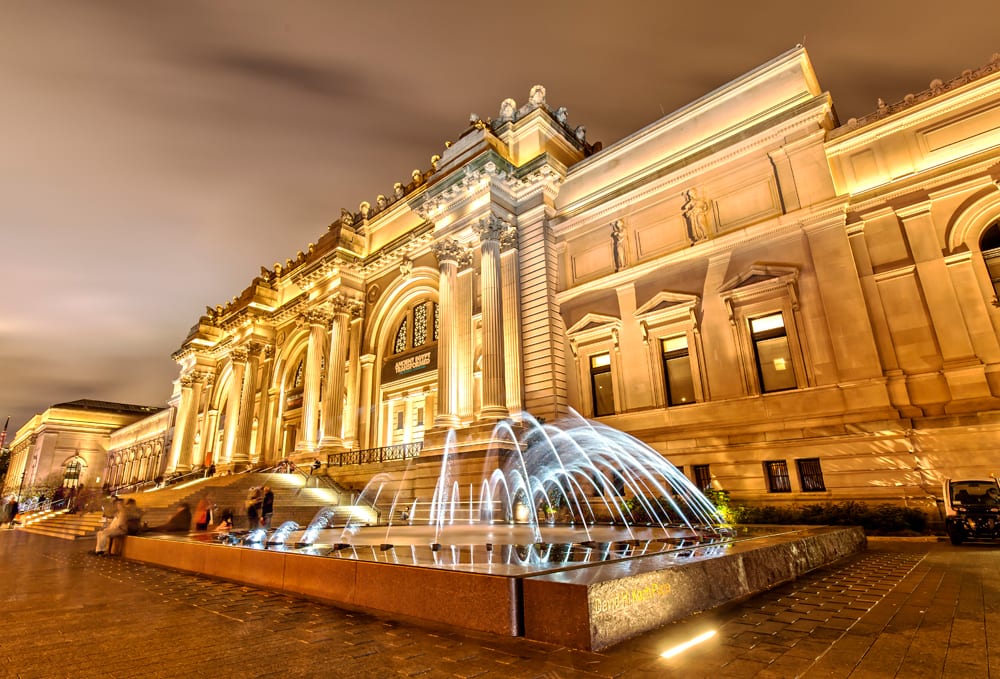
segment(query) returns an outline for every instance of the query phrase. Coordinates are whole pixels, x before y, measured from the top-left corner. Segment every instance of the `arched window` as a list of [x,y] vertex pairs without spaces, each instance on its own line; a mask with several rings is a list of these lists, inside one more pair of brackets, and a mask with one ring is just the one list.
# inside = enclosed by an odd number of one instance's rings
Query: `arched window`
[[994,300],[994,305],[1000,305],[1000,221],[992,225],[985,230],[982,235],[979,243],[983,258],[988,271],[993,288],[996,296]]
[[80,458],[74,458],[67,463],[65,469],[63,481],[63,486],[68,487],[76,487],[79,485],[82,468],[82,463]]
[[293,389],[300,389],[303,387],[304,367],[304,360],[300,360],[297,365],[294,377],[293,384]]
[[[428,300],[423,300],[412,306],[400,322],[395,335],[393,345],[393,354],[398,354],[408,350],[418,348],[434,342],[438,341],[439,317],[438,304]],[[412,334],[409,330],[412,325]]]

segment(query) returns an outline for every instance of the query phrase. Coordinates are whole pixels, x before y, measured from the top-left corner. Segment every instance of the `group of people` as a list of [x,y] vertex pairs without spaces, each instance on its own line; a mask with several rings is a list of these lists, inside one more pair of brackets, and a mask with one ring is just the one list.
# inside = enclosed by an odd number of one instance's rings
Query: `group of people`
[[105,501],[103,512],[107,523],[105,527],[97,533],[97,542],[95,550],[95,554],[104,554],[108,551],[112,538],[127,535],[138,535],[142,527],[142,512],[133,497],[126,500],[110,495]]
[[265,485],[260,487],[254,487],[250,488],[245,505],[248,522],[248,528],[263,527],[269,529],[271,526],[271,522],[274,506],[274,495],[270,487]]

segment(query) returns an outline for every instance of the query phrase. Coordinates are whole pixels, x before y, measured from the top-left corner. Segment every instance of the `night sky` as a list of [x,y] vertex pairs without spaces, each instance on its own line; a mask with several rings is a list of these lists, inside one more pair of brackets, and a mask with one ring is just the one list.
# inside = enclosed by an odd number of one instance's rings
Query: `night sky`
[[260,269],[304,251],[345,208],[390,191],[465,129],[471,112],[494,118],[505,96],[523,103],[532,84],[546,85],[549,107],[568,106],[570,126],[586,125],[589,138],[606,146],[802,42],[842,121],[873,111],[879,96],[889,103],[987,62],[1000,48],[1000,2],[696,2],[430,2],[295,2],[206,1],[134,2],[0,0],[0,249],[4,261],[0,303],[0,419],[12,415],[10,435],[32,415],[57,402],[86,398],[164,406],[178,369],[170,358],[207,305],[223,304],[241,291]]

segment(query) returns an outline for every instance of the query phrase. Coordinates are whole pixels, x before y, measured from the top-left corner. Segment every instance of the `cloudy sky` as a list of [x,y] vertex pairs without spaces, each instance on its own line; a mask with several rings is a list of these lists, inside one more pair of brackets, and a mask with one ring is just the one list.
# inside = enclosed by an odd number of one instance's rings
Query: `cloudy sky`
[[206,306],[223,303],[242,290],[261,266],[284,260],[317,239],[345,205],[353,208],[405,179],[466,127],[470,112],[495,117],[503,97],[523,102],[532,84],[545,84],[550,106],[568,106],[571,125],[586,124],[589,139],[608,145],[803,41],[824,88],[831,92],[841,121],[874,110],[878,96],[890,102],[987,62],[1000,48],[996,2],[698,2],[605,0],[469,2],[435,1],[102,1],[0,0],[0,354],[0,418],[11,415],[11,432],[52,403],[87,398],[163,406],[177,370],[170,358]]

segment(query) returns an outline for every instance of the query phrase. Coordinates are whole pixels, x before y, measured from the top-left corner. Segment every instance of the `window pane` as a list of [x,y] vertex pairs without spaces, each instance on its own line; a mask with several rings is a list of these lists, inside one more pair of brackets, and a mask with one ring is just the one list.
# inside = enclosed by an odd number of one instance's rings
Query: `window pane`
[[592,375],[592,387],[594,406],[594,416],[600,416],[609,415],[614,413],[614,403],[612,383],[612,375],[610,371],[603,371]]
[[771,315],[750,320],[751,329],[754,335],[784,327],[783,319],[781,313],[777,313]]
[[711,488],[711,478],[709,465],[693,465],[692,470],[693,471],[695,484],[699,490],[705,490]]
[[666,376],[668,405],[679,405],[695,402],[695,397],[690,358],[687,353],[663,359]]
[[783,460],[776,460],[764,462],[768,485],[769,492],[791,492],[790,479],[788,474],[787,463]]
[[799,473],[801,486],[803,492],[810,492],[825,491],[825,485],[819,459],[817,458],[811,458],[809,459],[801,459],[796,461]]
[[758,361],[758,365],[761,381],[761,391],[768,392],[797,388],[787,337],[782,336],[773,339],[759,340],[755,343]]
[[610,354],[606,353],[597,355],[591,357],[591,367],[594,368],[610,366]]
[[683,335],[681,336],[661,340],[663,353],[668,353],[676,351],[685,350],[688,348],[687,337]]
[[406,350],[407,336],[407,318],[404,318],[398,328],[394,343],[394,353],[400,353]]
[[414,328],[413,335],[413,347],[418,347],[424,345],[427,340],[427,303],[416,305],[413,309]]

